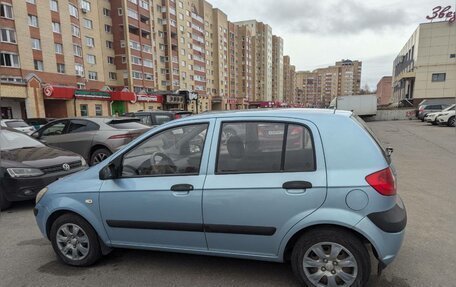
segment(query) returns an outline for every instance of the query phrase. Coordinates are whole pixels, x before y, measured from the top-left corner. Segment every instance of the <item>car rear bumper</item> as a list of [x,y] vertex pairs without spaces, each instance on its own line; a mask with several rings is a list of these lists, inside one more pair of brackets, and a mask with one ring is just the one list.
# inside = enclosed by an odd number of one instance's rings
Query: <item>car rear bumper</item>
[[405,234],[405,228],[407,221],[406,211],[401,199],[398,196],[398,203],[391,209],[383,212],[379,212],[370,214],[361,220],[355,227],[363,233],[374,247],[378,260],[386,266],[390,264],[396,257],[402,245]]
[[20,201],[34,199],[39,191],[43,188],[62,177],[69,175],[81,170],[85,169],[85,167],[79,167],[81,168],[74,169],[70,172],[62,172],[47,174],[38,177],[22,178],[4,178],[1,184],[1,187],[5,192],[6,197],[8,201]]

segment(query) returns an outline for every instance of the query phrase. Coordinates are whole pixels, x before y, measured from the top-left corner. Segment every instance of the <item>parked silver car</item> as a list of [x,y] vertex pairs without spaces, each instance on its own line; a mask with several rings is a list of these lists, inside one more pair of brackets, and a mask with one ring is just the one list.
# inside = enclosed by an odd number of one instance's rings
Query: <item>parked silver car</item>
[[8,128],[10,128],[29,134],[29,135],[35,131],[35,128],[26,123],[24,120],[20,119],[4,119],[0,121],[0,126]]
[[55,120],[36,131],[32,136],[49,145],[78,153],[85,158],[90,165],[94,165],[104,160],[120,147],[126,144],[151,128],[138,122],[141,120],[134,118],[67,118],[65,119]]

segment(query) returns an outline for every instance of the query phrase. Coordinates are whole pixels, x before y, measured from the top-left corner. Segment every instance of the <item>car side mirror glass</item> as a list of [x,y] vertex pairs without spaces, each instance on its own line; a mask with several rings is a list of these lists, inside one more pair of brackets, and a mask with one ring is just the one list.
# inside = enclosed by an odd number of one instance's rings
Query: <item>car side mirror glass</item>
[[99,179],[102,180],[115,179],[116,177],[116,167],[114,163],[111,163],[109,164],[100,170],[99,175]]

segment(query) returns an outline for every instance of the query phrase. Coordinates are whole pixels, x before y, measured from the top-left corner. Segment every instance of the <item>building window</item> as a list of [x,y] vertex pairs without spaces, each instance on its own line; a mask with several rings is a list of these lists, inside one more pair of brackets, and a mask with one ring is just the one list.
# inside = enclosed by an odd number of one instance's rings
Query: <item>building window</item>
[[118,16],[123,16],[123,9],[122,8],[118,8],[117,10],[118,12]]
[[69,11],[70,15],[76,18],[79,18],[78,9],[77,7],[71,4],[69,4]]
[[432,82],[444,82],[446,79],[446,73],[433,73],[432,76]]
[[0,40],[1,42],[12,43],[17,43],[16,38],[16,34],[14,30],[10,29],[0,29]]
[[61,26],[59,22],[52,22],[52,28],[53,32],[57,33],[61,33]]
[[36,0],[26,0],[26,2],[32,4],[36,4]]
[[63,74],[65,73],[65,64],[57,63],[57,72]]
[[38,20],[37,16],[33,15],[30,15],[29,13],[28,18],[28,22],[29,26],[36,27],[38,27]]
[[152,60],[143,59],[143,66],[151,68],[153,67],[153,63]]
[[109,72],[109,79],[112,80],[117,80],[117,74],[113,72]]
[[18,68],[20,67],[19,60],[19,56],[16,54],[8,53],[4,52],[6,53],[0,53],[0,66],[7,67],[11,67]]
[[183,2],[181,1],[178,2],[178,7],[181,8],[183,8]]
[[145,8],[143,9],[149,10],[149,3],[148,1],[140,0],[139,5],[140,3],[140,7]]
[[135,11],[129,8],[128,11],[128,16],[134,19],[138,20],[138,13]]
[[456,58],[456,54],[450,54],[450,58]]
[[142,73],[137,71],[132,71],[132,78],[135,79],[142,79],[143,77],[142,78]]
[[96,64],[96,56],[91,54],[87,54],[87,62],[90,64]]
[[153,80],[153,75],[149,73],[144,73],[144,78],[147,80]]
[[137,4],[137,0],[130,0],[128,1],[136,5]]
[[79,64],[75,64],[75,74],[78,76],[82,76],[80,77],[84,76],[84,69],[83,65]]
[[11,19],[13,19],[13,13],[12,6],[8,4],[4,3],[1,3],[0,6],[0,17]]
[[86,45],[89,47],[95,47],[95,42],[94,38],[86,36],[85,39],[86,41]]
[[90,11],[91,9],[91,4],[90,2],[85,0],[81,0],[81,9],[83,9],[87,11]]
[[107,58],[107,62],[110,64],[114,64],[114,57],[108,56]]
[[44,70],[44,66],[42,61],[38,60],[34,60],[34,66],[35,70],[39,71],[43,71]]
[[74,55],[80,57],[82,57],[82,47],[78,45],[74,44],[73,47]]
[[152,47],[148,45],[143,45],[143,52],[150,53],[152,53]]
[[110,10],[106,8],[103,8],[103,15],[106,16],[110,17]]
[[81,104],[80,107],[80,112],[81,116],[88,116],[88,105],[86,104]]
[[41,44],[40,39],[31,38],[33,39],[31,39],[32,43],[32,49],[37,50],[41,50]]
[[84,27],[88,29],[93,29],[93,24],[92,20],[84,18],[83,23],[84,21]]
[[55,53],[58,54],[63,54],[63,45],[59,43],[55,43]]
[[126,56],[122,56],[121,59],[122,63],[126,63]]
[[105,32],[107,33],[111,33],[112,27],[109,25],[105,24],[104,27]]
[[106,41],[106,47],[110,49],[114,48],[113,47],[113,42],[111,41]]
[[95,107],[95,115],[98,116],[102,116],[103,114],[102,109],[102,105],[100,104],[96,104]]
[[72,35],[79,38],[80,36],[80,29],[79,27],[75,25],[71,25],[71,27]]
[[58,4],[57,0],[50,0],[50,10],[53,11],[58,12]]
[[90,72],[89,70],[88,75],[89,80],[98,80],[97,72],[91,71]]
[[138,65],[142,65],[142,63],[141,58],[133,56],[131,58],[132,63]]

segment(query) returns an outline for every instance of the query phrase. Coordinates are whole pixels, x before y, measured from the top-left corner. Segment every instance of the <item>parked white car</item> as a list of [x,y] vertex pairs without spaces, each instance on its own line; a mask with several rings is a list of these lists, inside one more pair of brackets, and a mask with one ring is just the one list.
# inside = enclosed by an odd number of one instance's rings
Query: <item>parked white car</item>
[[7,127],[26,133],[30,135],[31,134],[35,131],[35,128],[34,127],[29,125],[26,123],[21,119],[4,119],[0,121],[0,125],[3,127]]
[[455,111],[453,107],[453,110],[448,111],[444,112],[441,112],[437,118],[437,120],[438,124],[442,125],[446,124],[446,125],[451,127],[455,127],[455,121],[456,123],[455,116]]
[[447,108],[439,112],[428,113],[425,117],[424,119],[425,121],[434,125],[436,125],[438,124],[437,119],[439,116],[446,112],[450,111],[454,111],[455,109],[455,103]]

